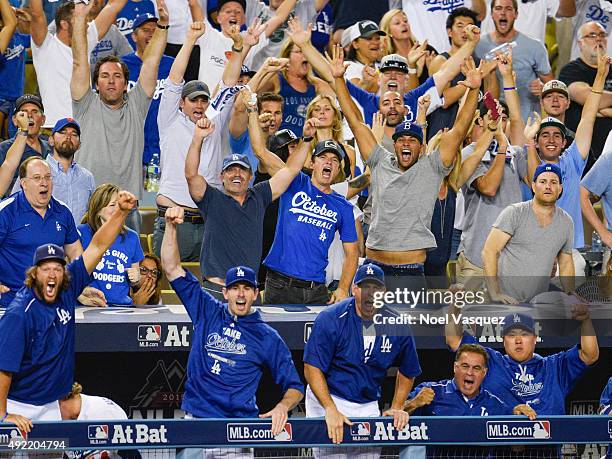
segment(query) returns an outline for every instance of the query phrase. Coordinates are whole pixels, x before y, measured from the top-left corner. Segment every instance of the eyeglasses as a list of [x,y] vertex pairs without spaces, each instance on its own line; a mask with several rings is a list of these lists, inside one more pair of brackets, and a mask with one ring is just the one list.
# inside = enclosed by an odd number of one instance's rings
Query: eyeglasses
[[593,33],[590,33],[581,37],[583,39],[589,39],[594,40],[598,38],[602,39],[606,39],[607,38],[607,34],[605,32],[597,33],[591,32]]
[[30,177],[26,177],[24,178],[32,180],[34,183],[38,184],[44,181],[46,182],[50,182],[52,181],[52,177],[51,175],[39,176],[41,175],[37,175]]
[[143,266],[140,266],[140,273],[143,275],[151,274],[152,276],[158,278],[161,273],[159,270],[155,269],[149,269]]

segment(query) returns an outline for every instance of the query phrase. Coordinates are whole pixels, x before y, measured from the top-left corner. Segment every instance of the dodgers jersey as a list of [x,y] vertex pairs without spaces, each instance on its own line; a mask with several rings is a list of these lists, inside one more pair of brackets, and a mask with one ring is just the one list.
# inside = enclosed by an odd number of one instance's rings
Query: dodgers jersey
[[22,287],[8,307],[5,314],[0,320],[0,370],[13,373],[8,398],[19,402],[36,405],[43,405],[59,399],[70,392],[74,379],[74,364],[75,352],[74,341],[75,329],[74,312],[78,297],[91,280],[81,257],[66,266],[70,276],[70,282],[67,290],[62,291],[54,303],[49,304],[37,298],[32,288]]
[[194,275],[187,271],[186,276],[175,279],[171,283],[185,307],[193,323],[194,331],[192,347],[189,358],[182,409],[200,418],[238,418],[257,417],[256,392],[265,366],[269,368],[276,383],[280,386],[283,393],[292,388],[303,392],[303,387],[294,365],[288,348],[278,333],[263,321],[258,310],[244,317],[232,316],[226,303],[222,303],[203,290]]
[[355,242],[357,238],[353,213],[353,206],[342,196],[334,191],[328,195],[314,186],[310,178],[301,171],[280,198],[279,204],[278,221],[272,247],[263,263],[270,269],[299,279],[325,283],[325,269],[328,263],[328,252],[337,229],[343,242]]
[[612,376],[608,381],[608,382],[601,395],[600,401],[600,405],[599,414],[602,415],[608,415],[612,416]]
[[424,382],[413,389],[408,398],[413,400],[423,388],[428,387],[434,391],[435,395],[433,401],[428,405],[419,408],[412,414],[416,416],[477,416],[512,415],[512,408],[503,402],[497,397],[481,387],[479,394],[475,397],[470,399],[460,392],[455,383],[454,379],[437,382]]
[[[400,327],[405,336],[397,336],[400,328],[392,326],[376,325],[371,322],[364,322],[357,314],[354,297],[350,297],[325,309],[317,316],[304,351],[304,362],[319,369],[324,373],[330,394],[355,403],[366,403],[379,400],[381,393],[381,385],[390,367],[399,365],[399,371],[408,378],[415,377],[421,374],[421,370],[414,340],[407,332],[407,326]],[[378,311],[385,316],[394,315],[393,311],[383,308]],[[364,335],[363,330],[365,324],[374,327],[373,331]]]
[[[588,367],[580,358],[578,347],[575,346],[568,350],[544,357],[534,353],[533,359],[520,363],[494,349],[485,347],[489,357],[489,365],[488,372],[483,383],[483,387],[500,398],[503,402],[512,407],[521,404],[528,404],[540,415],[565,415],[565,398],[572,389],[575,383],[585,372]],[[474,336],[464,333],[461,344],[479,344]]]

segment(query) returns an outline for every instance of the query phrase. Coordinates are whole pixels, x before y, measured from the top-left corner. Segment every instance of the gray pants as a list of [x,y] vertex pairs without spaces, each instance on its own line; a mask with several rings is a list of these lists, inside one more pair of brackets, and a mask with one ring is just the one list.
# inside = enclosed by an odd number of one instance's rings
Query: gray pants
[[[179,248],[180,258],[182,262],[195,261],[199,261],[204,232],[204,223],[197,224],[186,222],[177,226],[177,237]],[[165,229],[165,219],[158,216],[155,221],[153,239],[153,248],[154,252],[158,257],[160,254],[161,246]]]

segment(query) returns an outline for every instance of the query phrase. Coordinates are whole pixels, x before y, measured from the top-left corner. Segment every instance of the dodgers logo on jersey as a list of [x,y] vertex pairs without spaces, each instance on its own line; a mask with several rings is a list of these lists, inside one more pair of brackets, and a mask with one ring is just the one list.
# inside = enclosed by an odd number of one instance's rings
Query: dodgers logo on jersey
[[57,307],[56,312],[56,313],[62,325],[67,325],[69,321],[70,321],[72,317],[69,312],[63,309]]
[[380,349],[381,353],[389,353],[391,352],[392,344],[390,340],[387,336],[383,335],[381,341],[381,347]]
[[446,11],[450,13],[454,10],[459,7],[464,6],[464,0],[424,0],[423,5],[427,7],[427,11],[431,12],[438,11]]
[[515,372],[513,383],[512,392],[516,394],[518,398],[521,397],[531,396],[539,394],[543,387],[543,382],[534,383],[534,376],[530,373],[527,372],[527,367],[519,364],[519,372]]

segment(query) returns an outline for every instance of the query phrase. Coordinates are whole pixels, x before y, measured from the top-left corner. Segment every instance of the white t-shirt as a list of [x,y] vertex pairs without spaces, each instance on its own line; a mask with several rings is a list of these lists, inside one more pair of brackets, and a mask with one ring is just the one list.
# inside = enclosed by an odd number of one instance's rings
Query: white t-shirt
[[450,46],[446,29],[446,21],[450,12],[459,7],[472,8],[472,0],[460,0],[449,2],[442,0],[402,0],[402,8],[409,19],[410,27],[415,37],[421,42],[428,38],[428,43],[436,49],[440,53],[448,51]]
[[[189,26],[192,21],[191,13],[190,12],[188,2],[181,0],[166,0],[167,9],[170,12],[169,17],[169,26],[167,38],[167,43],[173,44],[182,45],[185,39]],[[203,2],[203,10],[206,15],[206,2]]]
[[[53,127],[59,119],[73,116],[72,105],[72,100],[70,92],[70,83],[72,72],[73,60],[71,47],[66,45],[59,40],[55,34],[48,33],[40,47],[31,40],[31,45],[33,61],[36,72],[40,94],[44,104],[46,120],[44,127]],[[94,20],[88,24],[87,32],[88,54],[94,49],[98,41],[98,32]]]
[[[546,23],[548,17],[555,18],[559,5],[559,0],[536,0],[525,3],[518,1],[518,16],[513,27],[520,32],[532,38],[539,40],[544,44],[545,43]],[[487,9],[486,18],[482,21],[481,28],[481,37],[495,30],[494,24],[491,18],[490,4],[487,0],[486,5]]]
[[573,27],[571,61],[579,57],[579,49],[577,43],[577,35],[580,27],[587,22],[595,21],[602,25],[608,34],[608,39],[607,54],[612,56],[612,37],[610,37],[612,26],[610,22],[612,19],[612,3],[605,0],[576,0],[576,16],[572,19]]
[[93,396],[81,394],[81,410],[77,420],[123,420],[128,419],[127,415],[123,409],[113,401],[105,397]]

